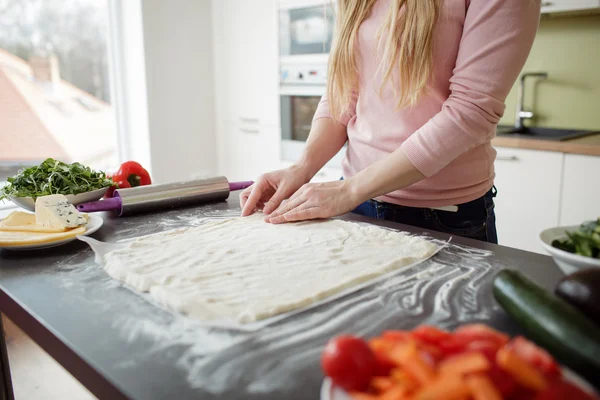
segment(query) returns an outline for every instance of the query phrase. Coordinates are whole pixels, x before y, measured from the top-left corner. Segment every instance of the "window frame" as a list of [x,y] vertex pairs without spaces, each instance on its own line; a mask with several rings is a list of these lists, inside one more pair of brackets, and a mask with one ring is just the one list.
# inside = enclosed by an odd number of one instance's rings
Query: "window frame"
[[[141,0],[107,0],[108,26],[107,48],[108,54],[110,95],[115,125],[119,163],[128,160],[135,160],[141,163],[151,174],[150,149],[146,84],[145,61]],[[9,202],[0,202],[0,219],[9,212],[19,208],[16,204]]]
[[151,174],[150,148],[146,83],[145,59],[141,0],[107,0],[108,7],[109,29],[108,45],[109,59],[109,75],[111,95],[111,102],[114,112],[118,149],[120,163],[129,160],[136,160],[146,167]]

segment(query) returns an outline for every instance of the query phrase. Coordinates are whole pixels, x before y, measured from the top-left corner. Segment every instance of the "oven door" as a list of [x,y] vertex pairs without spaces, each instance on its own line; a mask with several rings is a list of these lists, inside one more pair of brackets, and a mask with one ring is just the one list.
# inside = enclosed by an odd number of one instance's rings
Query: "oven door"
[[[302,86],[295,86],[291,87],[280,87],[280,94],[281,136],[281,150],[282,161],[287,162],[294,162],[299,159],[303,151],[311,129],[312,121],[320,100],[325,91],[325,86],[314,86],[310,87]],[[343,148],[331,161],[326,166],[339,168],[346,148]]]
[[279,31],[280,57],[296,59],[316,59],[327,58],[332,44],[334,25],[334,11],[330,0],[281,0],[279,6]]

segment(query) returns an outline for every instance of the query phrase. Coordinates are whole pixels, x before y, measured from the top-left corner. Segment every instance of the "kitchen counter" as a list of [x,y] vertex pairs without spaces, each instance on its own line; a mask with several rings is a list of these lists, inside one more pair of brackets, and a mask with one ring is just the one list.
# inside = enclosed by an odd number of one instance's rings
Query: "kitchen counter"
[[498,136],[492,140],[493,147],[501,147],[516,148],[536,150],[550,151],[574,154],[600,156],[600,133],[588,136],[565,141],[556,141],[536,139],[517,138],[513,138],[508,135]]
[[[461,238],[453,238],[451,243],[433,258],[415,267],[403,269],[390,279],[306,312],[298,314],[255,332],[208,328],[198,321],[164,310],[110,278],[94,261],[93,252],[83,243],[76,241],[64,246],[33,252],[0,251],[0,311],[16,324],[100,399],[318,399],[322,378],[319,361],[322,348],[328,339],[343,332],[372,337],[385,329],[408,329],[420,324],[435,324],[450,330],[466,322],[483,322],[511,334],[521,334],[521,329],[495,304],[491,289],[493,277],[503,267],[517,268],[550,290],[563,275],[550,257]],[[239,204],[235,192],[228,201],[198,207],[123,218],[105,216],[105,224],[93,237],[112,242],[179,227],[200,225],[208,219],[239,216]],[[392,223],[375,221],[355,215],[346,215],[343,219],[373,223],[446,241],[449,236]],[[0,340],[0,350],[6,351]]]

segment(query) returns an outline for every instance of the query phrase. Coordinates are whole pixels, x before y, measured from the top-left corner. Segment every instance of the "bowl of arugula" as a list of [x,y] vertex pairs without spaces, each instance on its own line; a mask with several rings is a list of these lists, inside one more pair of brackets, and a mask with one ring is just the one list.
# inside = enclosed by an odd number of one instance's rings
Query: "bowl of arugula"
[[576,226],[560,227],[552,228],[545,230],[540,234],[540,238],[542,245],[545,249],[553,258],[556,263],[567,275],[582,269],[593,268],[600,268],[600,218],[594,221],[588,221]]
[[8,199],[17,205],[30,211],[35,211],[35,198],[53,194],[64,194],[73,205],[100,199],[114,183],[104,172],[94,170],[77,162],[69,164],[50,158],[38,165],[22,169],[13,177],[8,178],[8,183],[0,189],[0,200]]

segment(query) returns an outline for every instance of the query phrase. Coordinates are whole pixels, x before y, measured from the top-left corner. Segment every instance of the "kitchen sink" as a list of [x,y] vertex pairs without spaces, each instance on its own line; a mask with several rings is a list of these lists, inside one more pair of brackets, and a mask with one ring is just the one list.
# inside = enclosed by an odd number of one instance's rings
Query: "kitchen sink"
[[502,137],[510,137],[526,139],[551,140],[552,141],[565,141],[599,133],[600,131],[576,130],[553,128],[531,127],[525,127],[518,129],[512,126],[498,126],[497,131],[497,136]]

